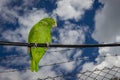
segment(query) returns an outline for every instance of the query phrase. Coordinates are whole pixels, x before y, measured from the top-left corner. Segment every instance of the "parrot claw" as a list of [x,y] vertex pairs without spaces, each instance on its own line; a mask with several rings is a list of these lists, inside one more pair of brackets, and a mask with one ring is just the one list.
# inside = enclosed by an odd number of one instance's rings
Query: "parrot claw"
[[47,41],[46,43],[46,46],[45,51],[47,51],[50,45]]
[[47,47],[48,48],[50,44],[48,42],[46,43]]
[[35,43],[34,47],[37,48],[37,45],[39,44]]

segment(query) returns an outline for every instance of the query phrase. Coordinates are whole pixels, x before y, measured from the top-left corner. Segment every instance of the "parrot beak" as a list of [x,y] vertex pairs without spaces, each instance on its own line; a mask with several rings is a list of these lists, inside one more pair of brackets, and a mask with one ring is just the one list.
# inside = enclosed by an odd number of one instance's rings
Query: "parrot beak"
[[55,21],[55,25],[52,27],[57,27],[57,23]]

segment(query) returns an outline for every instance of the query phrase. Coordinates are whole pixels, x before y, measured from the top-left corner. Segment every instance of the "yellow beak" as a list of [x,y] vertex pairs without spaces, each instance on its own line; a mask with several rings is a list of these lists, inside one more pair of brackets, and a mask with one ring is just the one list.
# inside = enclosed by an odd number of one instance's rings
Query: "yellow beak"
[[55,21],[55,25],[52,27],[57,27],[57,23]]

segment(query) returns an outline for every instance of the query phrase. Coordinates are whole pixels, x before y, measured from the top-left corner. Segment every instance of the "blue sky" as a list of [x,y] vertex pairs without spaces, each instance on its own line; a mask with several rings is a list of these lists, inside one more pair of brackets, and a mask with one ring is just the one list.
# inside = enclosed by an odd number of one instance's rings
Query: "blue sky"
[[[1,0],[0,3],[0,41],[24,42],[28,42],[27,41],[28,34],[31,28],[36,22],[45,17],[53,17],[57,22],[57,28],[51,30],[52,34],[52,43],[55,44],[93,44],[104,43],[119,42],[120,38],[119,25],[120,25],[119,20],[120,22],[119,12],[120,14],[119,7],[120,1],[118,0],[64,0],[12,0]],[[53,64],[70,60],[76,60],[71,62],[62,64],[49,66],[40,68],[39,72],[37,73],[33,73],[28,69],[29,67],[30,61],[27,53],[27,49],[26,47],[4,46],[0,46],[0,59],[0,71],[3,71],[16,69],[16,71],[7,73],[6,72],[2,73],[0,73],[0,79],[3,80],[14,80],[12,79],[21,80],[35,80],[38,78],[45,78],[49,76],[66,75],[84,71],[89,70],[95,70],[93,69],[98,68],[100,69],[106,67],[110,67],[114,65],[119,66],[119,57],[120,56],[116,57],[110,55],[116,54],[120,54],[119,51],[119,47],[115,48],[108,48],[110,47],[102,48],[96,48],[76,49],[72,49],[68,50],[67,48],[63,49],[64,48],[50,48],[43,58],[40,62],[39,65]],[[20,68],[27,68],[26,72],[21,72]],[[98,56],[103,56],[101,55],[111,56],[105,58],[101,58]],[[85,58],[86,57],[89,59],[85,60],[78,60],[78,58]],[[73,79],[77,79],[77,76]],[[60,51],[60,50],[64,50],[65,51]]]

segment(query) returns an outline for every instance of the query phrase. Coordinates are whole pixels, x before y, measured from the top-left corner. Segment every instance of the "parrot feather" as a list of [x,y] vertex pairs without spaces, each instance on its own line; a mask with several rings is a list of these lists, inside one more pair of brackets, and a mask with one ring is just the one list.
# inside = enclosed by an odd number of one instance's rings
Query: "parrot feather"
[[[51,32],[52,26],[53,28],[56,24],[55,20],[52,18],[45,18],[41,20],[32,27],[29,33],[28,39],[28,43],[51,43],[52,39],[51,36]],[[31,64],[30,68],[32,72],[34,72],[32,71],[38,72],[39,68],[38,66],[39,64],[40,59],[41,60],[47,49],[48,48],[38,47],[30,47],[29,49],[28,47],[28,52],[30,56]]]

